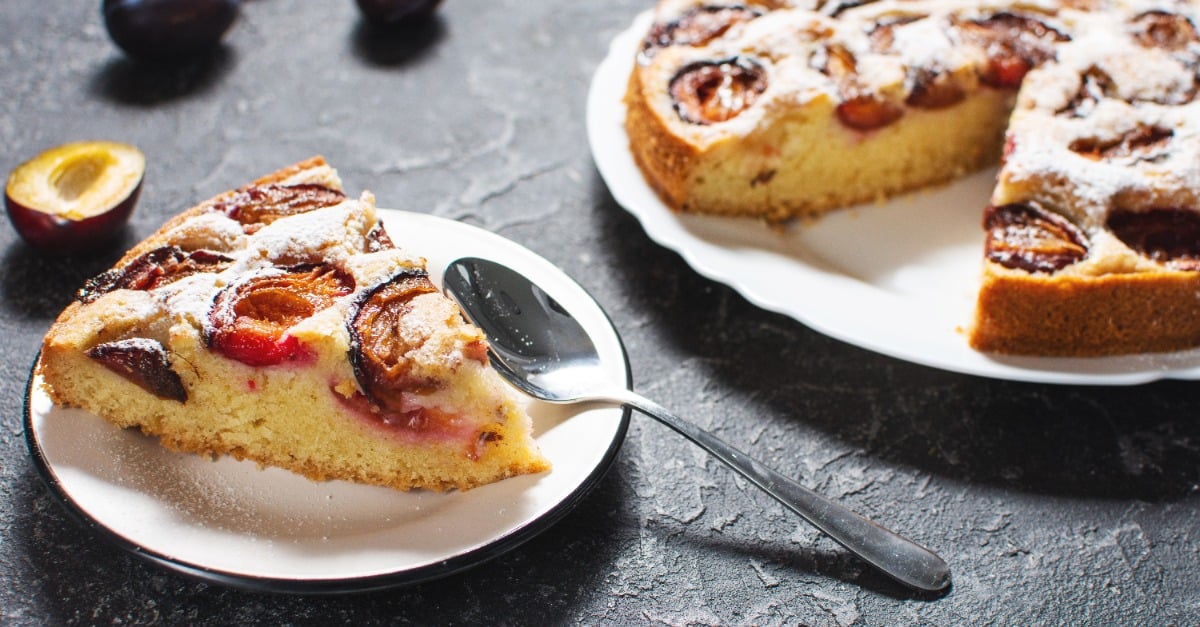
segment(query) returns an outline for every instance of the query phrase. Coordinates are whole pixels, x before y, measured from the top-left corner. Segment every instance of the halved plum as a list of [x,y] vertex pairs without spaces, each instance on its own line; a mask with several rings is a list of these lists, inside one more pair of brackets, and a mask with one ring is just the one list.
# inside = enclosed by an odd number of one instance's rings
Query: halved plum
[[677,113],[683,120],[694,124],[709,125],[730,120],[750,108],[767,87],[765,72],[761,66],[748,58],[736,57],[723,60],[692,63],[682,68],[670,82],[669,89]]
[[839,45],[834,45],[827,48],[819,69],[837,83],[841,102],[837,105],[835,112],[840,122],[847,127],[861,131],[868,131],[884,127],[899,119],[904,113],[903,106],[862,86],[858,78],[857,61],[850,51]]
[[651,59],[657,49],[675,45],[699,46],[722,35],[735,25],[752,20],[760,16],[758,11],[740,5],[730,6],[707,5],[691,8],[672,21],[654,23],[644,40],[639,55],[639,61],[643,63]]
[[85,352],[87,356],[157,397],[168,400],[183,402],[187,401],[187,392],[178,374],[171,369],[167,353],[161,343],[155,340],[144,338],[129,338],[96,345]]
[[1161,207],[1144,210],[1115,210],[1108,217],[1107,226],[1116,236],[1132,249],[1144,256],[1174,269],[1194,271],[1200,270],[1200,211]]
[[145,158],[140,150],[129,144],[105,141],[86,141],[61,145],[45,151],[14,169],[6,182],[5,205],[10,220],[19,235],[34,247],[66,254],[94,249],[112,241],[127,222],[138,201],[146,166]]
[[273,269],[223,289],[215,298],[206,335],[208,346],[218,353],[251,366],[268,366],[301,359],[304,355],[303,348],[295,337],[287,334],[288,329],[333,304],[337,298],[350,294],[354,288],[354,278],[327,264],[317,264],[283,269]]
[[958,21],[956,25],[963,38],[983,49],[988,59],[988,65],[981,70],[980,80],[989,86],[1001,88],[1017,88],[1030,69],[1055,56],[1054,44],[1070,40],[1069,36],[1049,26],[1040,19],[1032,16],[1007,12],[999,12],[986,18]]
[[345,195],[340,191],[318,184],[306,184],[284,185],[273,184],[244,188],[221,200],[214,205],[214,210],[222,212],[241,224],[245,232],[252,233],[281,218],[339,204],[345,200]]
[[987,207],[984,216],[984,227],[988,234],[985,246],[985,257],[991,261],[1006,267],[1031,272],[1053,273],[1081,260],[1088,254],[1088,241],[1082,231],[1068,220],[1046,209],[1035,201]]
[[175,246],[167,246],[152,250],[134,259],[121,267],[112,269],[88,280],[76,295],[77,300],[90,303],[103,295],[118,289],[150,290],[191,275],[203,272],[219,272],[231,263],[232,259],[221,254],[202,250],[187,252]]

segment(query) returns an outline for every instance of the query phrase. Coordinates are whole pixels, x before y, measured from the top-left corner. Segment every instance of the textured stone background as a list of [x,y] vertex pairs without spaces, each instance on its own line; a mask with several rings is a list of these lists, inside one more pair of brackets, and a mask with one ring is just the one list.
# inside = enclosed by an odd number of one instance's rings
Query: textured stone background
[[541,253],[571,274],[605,305],[628,345],[636,388],[786,472],[933,547],[952,564],[955,585],[943,596],[914,595],[879,575],[666,429],[637,416],[616,463],[596,491],[558,525],[498,559],[459,575],[411,588],[339,597],[274,596],[221,588],[173,575],[105,544],[53,502],[29,460],[22,434],[22,393],[41,335],[83,279],[109,266],[119,249],[88,258],[40,257],[19,242],[6,222],[0,229],[0,387],[4,407],[0,444],[0,624],[295,622],[789,624],[841,625],[1001,623],[1194,624],[1200,620],[1200,398],[1191,382],[1166,382],[1131,388],[1064,387],[992,381],[913,366],[827,339],[792,320],[756,309],[730,290],[698,276],[676,255],[652,243],[610,196],[592,164],[584,132],[585,99],[591,75],[611,40],[651,1],[448,0],[431,28],[398,41],[363,29],[352,1],[248,0],[224,48],[208,61],[176,69],[149,69],[127,62],[106,38],[96,2],[6,2],[0,15],[0,173],[57,142],[108,137],[138,144],[149,158],[143,199],[124,243],[133,243],[190,203],[310,154],[323,153],[337,166],[350,189],[372,188],[383,206],[428,212],[484,226]]

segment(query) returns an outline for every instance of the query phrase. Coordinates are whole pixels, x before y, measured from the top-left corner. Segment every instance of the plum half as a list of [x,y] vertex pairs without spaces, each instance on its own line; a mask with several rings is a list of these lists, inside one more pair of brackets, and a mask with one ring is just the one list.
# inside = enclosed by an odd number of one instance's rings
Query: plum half
[[65,144],[45,151],[14,169],[8,179],[5,190],[5,205],[9,218],[18,234],[34,247],[68,253],[92,249],[111,241],[126,224],[137,202],[145,172],[145,156],[134,146],[118,142],[88,141]]

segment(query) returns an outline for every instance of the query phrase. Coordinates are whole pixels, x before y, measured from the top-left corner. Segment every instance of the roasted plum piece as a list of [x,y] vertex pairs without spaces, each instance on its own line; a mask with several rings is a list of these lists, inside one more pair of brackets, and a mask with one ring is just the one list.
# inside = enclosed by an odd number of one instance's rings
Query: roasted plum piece
[[222,212],[241,224],[246,233],[251,234],[278,219],[339,204],[345,200],[345,195],[340,191],[317,184],[276,185],[272,184],[241,189],[214,205],[214,210]]
[[1088,249],[1087,239],[1080,229],[1066,219],[1031,201],[1027,202],[987,207],[984,216],[984,229],[988,232],[985,247],[985,258],[1002,266],[1034,273],[1053,273],[1081,260],[1087,255]]
[[956,26],[963,39],[983,49],[988,59],[987,65],[981,72],[980,79],[984,84],[999,88],[1017,88],[1028,71],[1041,63],[1054,57],[1054,44],[1070,40],[1069,36],[1047,25],[1042,21],[1034,17],[1006,12],[1001,12],[985,18],[973,20],[957,20]]
[[171,369],[167,353],[161,343],[155,340],[144,338],[129,338],[96,345],[85,352],[87,356],[145,390],[149,393],[163,399],[183,402],[187,401],[187,392],[178,374]]
[[909,70],[908,80],[909,84],[909,94],[904,102],[914,108],[937,109],[948,107],[958,103],[965,99],[966,91],[953,75],[944,70],[923,69]]
[[1154,208],[1147,210],[1115,210],[1110,215],[1106,224],[1116,237],[1143,256],[1176,270],[1200,271],[1200,215],[1197,211],[1174,208]]
[[76,295],[77,300],[86,303],[91,302],[103,295],[118,289],[150,290],[194,274],[204,272],[219,272],[228,266],[232,260],[221,254],[202,250],[187,252],[173,245],[152,250],[134,259],[124,266],[107,271],[87,281]]
[[336,299],[350,294],[354,288],[353,277],[327,264],[315,264],[285,269],[273,269],[226,288],[217,295],[210,314],[206,337],[209,346],[218,353],[251,366],[268,366],[301,359],[306,355],[298,340],[286,332],[289,328],[334,304]]
[[669,89],[676,111],[682,120],[695,124],[707,125],[730,120],[752,106],[767,87],[765,72],[759,64],[747,58],[738,57],[719,61],[694,62],[682,68],[670,82]]
[[847,127],[861,131],[868,131],[884,127],[899,119],[905,111],[901,105],[863,87],[857,77],[857,61],[851,52],[840,46],[834,45],[827,48],[819,69],[837,83],[841,101],[836,108],[836,114],[840,122]]
[[658,49],[674,45],[701,45],[724,34],[734,25],[752,20],[760,16],[759,12],[743,6],[720,6],[711,5],[691,8],[673,21],[654,23],[643,43],[639,55],[639,61],[646,64]]
[[1200,41],[1200,34],[1193,23],[1186,16],[1159,10],[1153,10],[1140,14],[1131,21],[1131,31],[1136,41],[1144,47],[1178,51],[1185,49],[1189,44]]
[[1069,149],[1086,158],[1093,160],[1109,160],[1129,158],[1142,161],[1152,161],[1166,157],[1169,149],[1168,145],[1174,134],[1172,129],[1140,124],[1131,130],[1116,137],[1104,138],[1084,138],[1075,140],[1069,145]]
[[1088,115],[1102,99],[1115,97],[1117,93],[1116,84],[1108,73],[1096,66],[1091,66],[1083,72],[1080,78],[1080,86],[1075,95],[1067,105],[1055,113],[1060,114],[1065,114],[1075,117],[1082,117]]
[[414,376],[407,354],[420,346],[413,346],[409,340],[400,335],[400,321],[411,309],[411,300],[417,296],[438,291],[424,270],[409,269],[365,292],[359,300],[349,320],[348,329],[351,339],[350,359],[360,387],[371,402],[383,409],[400,410],[404,405],[402,394],[409,392],[431,391],[437,389],[439,383]]

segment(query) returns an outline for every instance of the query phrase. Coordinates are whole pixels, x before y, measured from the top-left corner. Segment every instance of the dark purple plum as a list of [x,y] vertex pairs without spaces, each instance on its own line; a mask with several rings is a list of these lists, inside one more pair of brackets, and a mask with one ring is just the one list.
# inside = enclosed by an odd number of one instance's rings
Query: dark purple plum
[[356,0],[359,9],[368,22],[383,26],[392,26],[413,25],[430,18],[442,0]]
[[220,41],[237,17],[239,0],[102,0],[102,13],[111,39],[131,57],[151,62],[166,62],[198,56],[213,49]]

